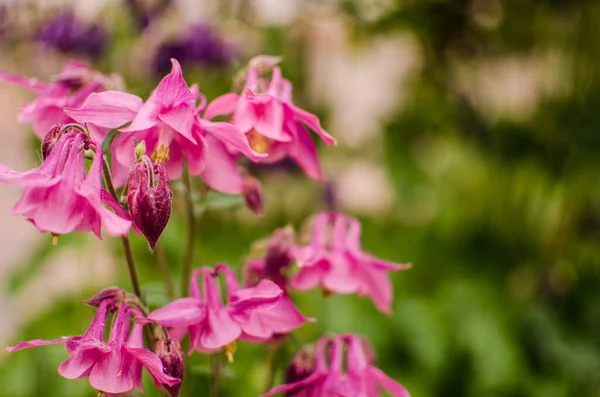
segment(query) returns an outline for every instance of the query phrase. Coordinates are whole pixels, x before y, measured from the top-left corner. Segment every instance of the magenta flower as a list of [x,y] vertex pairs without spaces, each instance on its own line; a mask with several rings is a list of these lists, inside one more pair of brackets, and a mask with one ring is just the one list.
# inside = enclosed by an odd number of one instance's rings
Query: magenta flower
[[[273,307],[281,297],[283,291],[271,281],[263,280],[253,288],[237,289],[237,283],[230,270],[226,265],[221,264],[214,269],[204,267],[195,271],[190,282],[191,297],[178,299],[163,307],[154,311],[147,317],[147,321],[154,322],[166,327],[171,327],[171,334],[178,339],[182,338],[188,332],[190,336],[190,349],[188,354],[195,350],[202,352],[215,352],[224,347],[229,354],[233,349],[233,344],[242,334],[257,337],[263,336],[255,333],[251,323],[252,313]],[[224,304],[215,278],[220,272],[224,272],[226,277],[227,293],[227,299]],[[203,289],[202,294],[197,280],[201,273],[203,277]]]
[[[317,342],[312,373],[310,368],[305,367],[306,358],[302,356],[302,371],[292,371],[295,375],[300,374],[307,377],[274,388],[262,396],[268,397],[283,393],[290,395],[306,397],[379,397],[381,388],[385,389],[389,394],[395,397],[410,397],[408,391],[400,384],[386,375],[379,369],[374,366],[372,361],[369,357],[368,347],[365,340],[357,336],[351,335],[342,335],[335,337],[324,337]],[[344,358],[344,343],[346,343],[347,349]],[[343,370],[345,361],[347,370]],[[329,344],[331,349],[326,349]],[[297,364],[292,362],[292,366]]]
[[[232,115],[231,122],[247,135],[253,149],[260,153],[269,153],[262,161],[270,163],[278,161],[289,155],[305,172],[312,179],[323,180],[323,175],[318,160],[315,146],[305,126],[307,126],[319,135],[323,142],[328,145],[335,144],[335,139],[328,134],[321,126],[319,120],[316,116],[297,107],[292,102],[292,91],[290,82],[282,78],[280,69],[274,66],[277,61],[268,57],[258,57],[251,61],[248,67],[244,90],[242,94],[229,93],[216,98],[207,108],[205,117],[209,119],[221,115]],[[270,81],[260,78],[260,71],[272,69],[272,76]]]
[[82,336],[66,337],[56,340],[35,340],[18,343],[15,347],[7,348],[8,353],[27,348],[56,344],[65,344],[70,357],[59,366],[58,371],[60,375],[68,379],[76,379],[88,377],[92,388],[108,393],[122,393],[130,391],[135,387],[142,390],[142,367],[146,368],[157,384],[165,384],[171,386],[178,384],[181,380],[170,377],[163,372],[163,366],[159,358],[153,353],[143,348],[142,326],[135,323],[129,332],[130,314],[125,304],[121,301],[114,319],[108,342],[103,341],[109,310],[115,304],[109,300],[104,300],[100,305],[89,328]]
[[255,161],[264,156],[252,150],[245,135],[230,124],[221,122],[211,122],[198,117],[204,109],[204,99],[196,86],[188,87],[184,79],[180,64],[173,58],[171,73],[164,77],[147,101],[142,104],[141,99],[130,94],[109,91],[91,97],[80,108],[69,108],[65,110],[69,116],[81,123],[92,124],[101,128],[116,128],[131,122],[113,142],[111,149],[113,153],[113,175],[116,185],[122,185],[126,182],[129,171],[135,162],[134,141],[145,141],[146,147],[154,160],[164,162],[170,179],[174,180],[180,177],[184,159],[193,175],[201,175],[209,186],[226,193],[239,194],[244,188],[242,175],[238,171],[235,159],[228,151],[225,145],[238,151]]
[[358,295],[370,297],[381,312],[391,313],[392,288],[388,275],[390,271],[404,270],[410,268],[412,264],[398,264],[382,260],[362,251],[360,244],[360,223],[355,218],[339,213],[324,212],[315,216],[312,228],[312,237],[309,245],[295,248],[292,252],[300,271],[291,279],[290,284],[294,289],[305,290],[311,289],[319,285],[327,291],[343,294],[357,293]]
[[[33,78],[27,78],[0,71],[0,81],[5,81],[23,86],[34,92],[38,96],[33,101],[22,106],[19,116],[19,122],[32,125],[35,132],[39,138],[43,138],[49,129],[55,124],[65,124],[75,121],[65,114],[63,110],[64,107],[79,107],[91,93],[104,91],[108,87],[117,85],[116,79],[107,77],[91,69],[84,63],[77,61],[69,61],[59,75],[55,77],[51,83],[45,84]],[[107,130],[92,131],[92,138],[101,141]]]
[[[52,233],[56,235],[65,234],[74,231],[84,232],[91,231],[101,240],[101,225],[111,235],[119,236],[127,234],[131,225],[128,215],[110,195],[102,189],[102,177],[101,173],[103,158],[101,145],[85,136],[79,129],[66,127],[65,132],[59,135],[53,145],[47,144],[45,153],[46,157],[40,167],[22,173],[15,171],[0,163],[0,181],[13,185],[25,186],[22,198],[13,208],[13,214],[23,215],[34,224],[39,231]],[[86,151],[92,151],[94,157],[86,174],[85,164]],[[118,213],[118,215],[104,207],[103,200]],[[51,130],[49,134],[56,134],[56,130]]]
[[170,218],[172,202],[172,191],[164,165],[161,163],[152,164],[151,160],[145,155],[142,155],[139,161],[132,168],[127,187],[127,199],[128,205],[134,225],[142,232],[148,242],[150,250],[153,251],[159,238],[166,226]]

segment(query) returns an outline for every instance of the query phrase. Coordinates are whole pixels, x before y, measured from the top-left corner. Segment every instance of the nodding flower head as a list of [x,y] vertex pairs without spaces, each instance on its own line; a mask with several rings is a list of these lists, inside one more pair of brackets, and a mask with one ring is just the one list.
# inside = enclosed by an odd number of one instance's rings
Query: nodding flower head
[[[179,340],[172,339],[168,338],[162,338],[157,341],[155,345],[155,353],[160,359],[163,365],[164,373],[174,378],[183,380],[184,372],[184,357]],[[178,397],[179,395],[180,383],[172,386],[166,385],[161,385],[167,392],[170,397]]]
[[142,154],[132,168],[129,178],[127,200],[130,212],[135,226],[140,230],[147,240],[151,251],[153,251],[160,236],[168,223],[171,214],[172,200],[173,195],[166,169],[164,164],[160,162],[153,163],[149,157],[144,154]]

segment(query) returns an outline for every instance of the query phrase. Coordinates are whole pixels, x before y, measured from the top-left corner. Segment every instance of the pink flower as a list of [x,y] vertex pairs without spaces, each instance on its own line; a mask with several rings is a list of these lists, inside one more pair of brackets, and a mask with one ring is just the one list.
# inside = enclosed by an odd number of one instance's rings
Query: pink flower
[[[315,146],[305,126],[316,132],[326,145],[335,144],[335,140],[321,127],[319,120],[316,116],[297,107],[292,102],[292,92],[290,82],[282,78],[280,68],[274,67],[275,61],[266,57],[256,57],[248,66],[244,90],[242,94],[228,93],[217,98],[206,108],[205,117],[210,119],[216,116],[232,114],[231,122],[247,135],[253,149],[261,153],[270,154],[261,161],[270,163],[278,161],[289,155],[305,172],[312,179],[322,180],[323,176],[319,163]],[[265,69],[272,69],[272,76],[270,82],[260,77],[260,72]]]
[[[335,337],[324,337],[317,342],[312,373],[304,367],[306,358],[302,355],[302,371],[290,371],[307,377],[274,388],[262,396],[269,397],[281,393],[302,397],[379,397],[381,387],[395,397],[410,397],[409,393],[402,385],[390,378],[373,365],[372,359],[369,359],[369,347],[363,339],[353,335],[342,335]],[[347,346],[346,355],[344,360],[344,342]],[[348,369],[343,371],[344,361]],[[326,347],[331,344],[329,351]],[[292,362],[292,366],[297,364]]]
[[298,273],[292,278],[290,283],[293,288],[301,290],[311,289],[319,285],[326,290],[343,294],[357,293],[362,296],[369,296],[379,310],[385,313],[391,313],[392,288],[388,275],[390,271],[404,270],[410,268],[412,264],[398,264],[382,260],[362,251],[360,244],[360,223],[355,218],[339,213],[324,212],[315,216],[312,228],[312,237],[309,245],[298,247],[293,250],[293,255],[300,269]]
[[[111,196],[102,189],[102,177],[101,173],[103,158],[101,144],[89,139],[77,128],[65,126],[52,145],[48,144],[44,153],[46,157],[40,167],[22,173],[15,171],[0,163],[0,181],[13,185],[25,186],[22,198],[13,208],[13,214],[23,215],[33,223],[39,231],[52,233],[58,235],[78,231],[83,232],[92,231],[98,238],[102,238],[101,227],[102,225],[110,235],[118,236],[127,234],[131,225],[128,215]],[[93,160],[86,174],[85,162],[86,152],[93,152]],[[103,200],[120,214],[115,214],[103,206]],[[51,130],[49,134],[56,134],[56,130]]]
[[[76,61],[69,61],[61,72],[49,84],[41,83],[36,79],[23,77],[0,71],[0,81],[6,81],[23,86],[34,92],[38,96],[35,100],[22,106],[19,116],[19,121],[23,123],[32,124],[35,131],[39,138],[43,138],[52,125],[59,123],[64,124],[74,121],[62,111],[64,107],[79,107],[91,93],[104,91],[108,87],[118,85],[114,77],[109,78],[91,69],[84,63]],[[92,137],[97,140],[101,140],[107,130],[92,131]]]
[[[253,312],[264,310],[273,307],[281,297],[282,291],[272,281],[264,280],[252,288],[237,289],[237,283],[227,265],[218,265],[214,270],[206,267],[198,269],[194,272],[191,281],[191,297],[178,299],[165,306],[151,313],[146,320],[168,327],[172,327],[171,334],[178,339],[182,338],[188,332],[190,336],[190,349],[188,354],[195,350],[202,352],[213,352],[225,347],[227,354],[233,350],[233,343],[243,334],[258,337],[262,336],[253,332],[251,321]],[[223,304],[215,278],[220,272],[225,272],[227,288],[227,301]],[[201,273],[203,277],[203,290],[201,294],[197,279]]]
[[18,343],[15,347],[7,348],[8,353],[26,348],[55,344],[65,344],[70,357],[59,366],[58,371],[60,375],[68,379],[76,379],[88,377],[92,388],[108,393],[123,393],[129,391],[136,387],[142,391],[142,368],[146,367],[157,384],[165,384],[171,386],[178,384],[181,380],[170,377],[163,372],[163,366],[159,358],[153,353],[143,348],[142,324],[135,324],[129,331],[130,315],[125,304],[121,301],[114,319],[108,342],[103,341],[109,310],[115,304],[109,299],[102,301],[90,326],[82,336],[66,337],[56,340],[35,340]]

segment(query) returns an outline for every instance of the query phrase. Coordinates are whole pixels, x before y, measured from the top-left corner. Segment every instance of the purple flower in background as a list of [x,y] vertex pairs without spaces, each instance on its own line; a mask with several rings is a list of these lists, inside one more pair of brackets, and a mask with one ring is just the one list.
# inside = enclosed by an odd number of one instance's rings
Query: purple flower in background
[[144,3],[148,3],[148,1],[140,0],[123,0],[135,20],[140,30],[147,28],[154,19],[164,12],[172,0],[159,0],[157,5],[152,6]]
[[223,40],[212,28],[204,25],[197,25],[190,28],[180,37],[171,41],[164,42],[158,49],[153,60],[153,70],[158,75],[162,75],[169,72],[171,65],[170,58],[178,59],[183,65],[223,66],[229,64],[233,57],[233,53],[231,45]]
[[78,20],[72,11],[67,11],[56,15],[47,21],[40,29],[37,35],[37,39],[44,44],[61,52],[70,53],[76,53],[86,55],[92,58],[99,58],[103,53],[106,45],[107,35],[104,29],[95,24],[87,24],[80,20]]

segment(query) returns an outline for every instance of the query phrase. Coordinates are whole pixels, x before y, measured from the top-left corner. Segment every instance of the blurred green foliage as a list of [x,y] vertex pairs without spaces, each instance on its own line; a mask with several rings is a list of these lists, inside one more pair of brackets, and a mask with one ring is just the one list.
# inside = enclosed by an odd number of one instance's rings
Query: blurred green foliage
[[[600,91],[598,38],[600,34],[600,3],[593,1],[449,0],[398,0],[385,2],[377,17],[364,17],[367,1],[345,0],[339,5],[358,42],[378,36],[409,32],[417,37],[423,51],[422,67],[409,83],[409,98],[381,128],[384,144],[384,162],[397,196],[392,210],[384,216],[362,216],[364,249],[389,260],[414,263],[412,270],[392,275],[396,297],[391,318],[378,313],[369,301],[352,296],[323,297],[318,291],[293,295],[304,314],[318,318],[318,323],[305,325],[288,344],[280,358],[286,363],[298,346],[315,340],[326,332],[354,332],[368,335],[377,351],[379,367],[401,382],[416,396],[600,397]],[[488,117],[455,87],[451,64],[469,64],[482,58],[526,55],[539,50],[556,51],[567,65],[561,79],[568,87],[565,94],[543,97],[534,112],[524,118]],[[324,206],[322,189],[296,172],[275,182],[305,192],[295,213],[267,201],[265,220],[251,219],[246,211],[228,208],[240,202],[214,200],[223,207],[204,212],[197,242],[197,264],[242,264],[252,242],[289,223],[295,224]],[[0,369],[0,396],[95,396],[84,381],[68,381],[56,375],[56,367],[67,356],[60,347],[27,350],[5,357]],[[233,364],[227,367],[223,396],[256,396],[264,387],[266,347],[242,343]],[[92,317],[92,311],[74,301],[64,301],[28,326],[17,339],[50,338],[83,332]],[[294,84],[299,103],[305,101],[304,47],[299,39],[283,28],[262,29],[263,53],[285,55],[284,71]],[[133,238],[141,276],[151,304],[164,304],[159,273],[143,239]],[[185,238],[185,221],[177,213],[160,241],[177,276]],[[230,88],[231,69],[217,71],[189,70],[189,81],[197,81],[210,100]],[[13,275],[11,288],[18,289],[29,273],[36,271],[49,248],[45,247]],[[208,359],[196,354],[191,361],[195,387],[208,388]],[[149,92],[155,81],[141,82],[132,76],[136,93]],[[476,24],[474,14],[499,20],[492,28]],[[61,250],[78,244],[77,238],[61,240]],[[260,170],[269,191],[270,171]],[[123,266],[118,283],[129,285]],[[324,157],[337,148],[320,150]],[[349,155],[351,160],[361,158],[361,152]],[[325,109],[313,109],[326,117]],[[124,38],[118,48],[132,40]],[[95,293],[87,290],[81,299]],[[122,255],[115,244],[114,255]]]

